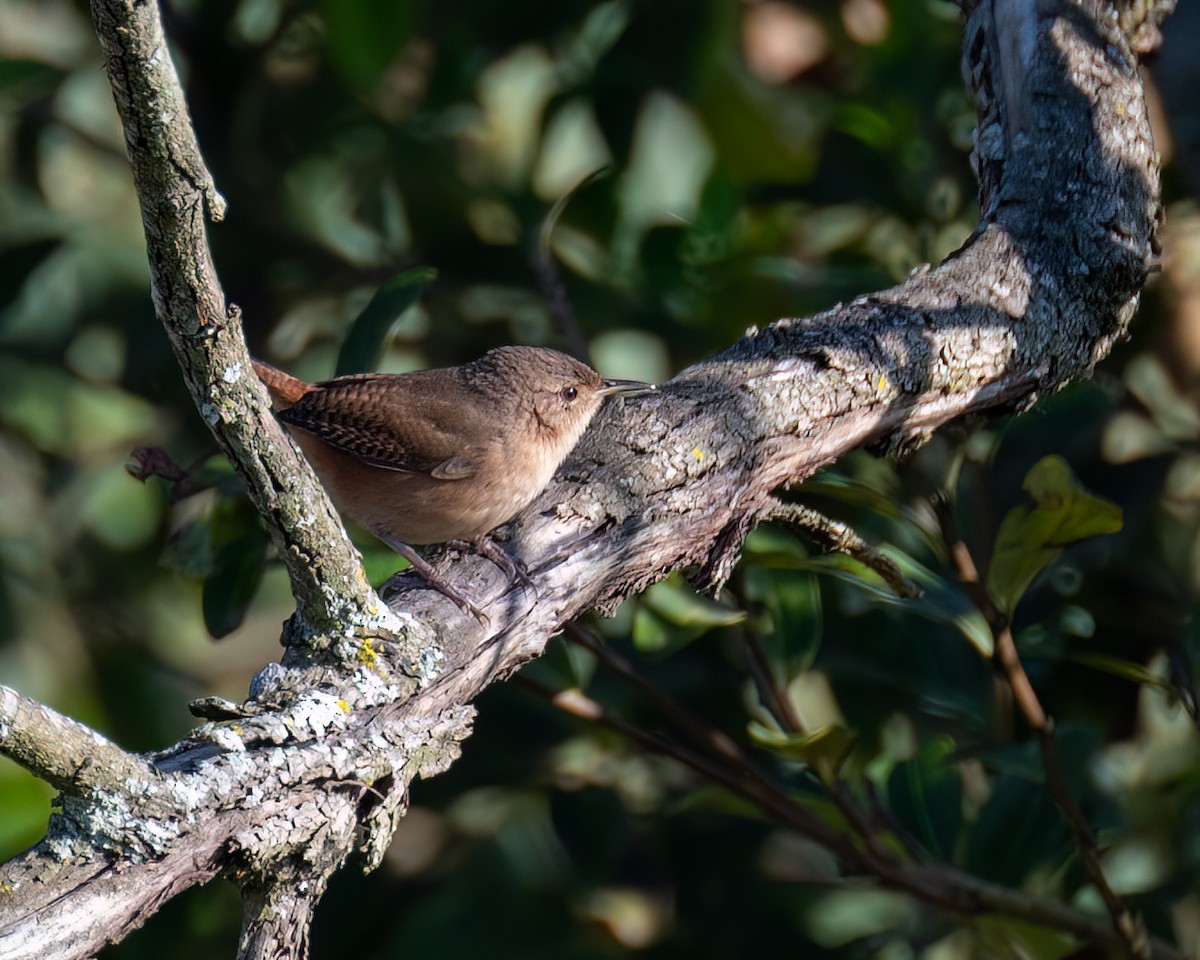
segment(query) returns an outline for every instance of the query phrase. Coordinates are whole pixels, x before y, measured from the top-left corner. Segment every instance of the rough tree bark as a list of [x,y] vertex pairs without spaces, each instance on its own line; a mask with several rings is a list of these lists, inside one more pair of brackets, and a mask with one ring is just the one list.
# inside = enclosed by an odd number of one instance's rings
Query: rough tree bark
[[[676,568],[691,568],[698,585],[717,586],[727,577],[747,531],[778,509],[775,492],[865,443],[903,448],[968,412],[1022,407],[1090,370],[1125,333],[1155,255],[1159,177],[1137,69],[1137,54],[1149,49],[1166,4],[1093,0],[980,0],[967,4],[963,71],[980,107],[973,157],[984,200],[980,226],[965,245],[938,267],[918,270],[904,283],[807,319],[784,319],[748,334],[719,355],[682,372],[651,399],[607,408],[540,500],[515,525],[510,548],[531,570],[538,592],[511,585],[486,561],[458,557],[444,572],[466,595],[487,600],[488,628],[413,580],[388,608],[377,599],[315,478],[275,423],[249,366],[236,309],[227,306],[204,245],[204,215],[219,219],[222,205],[200,156],[154,5],[132,0],[93,0],[93,15],[126,136],[145,225],[156,304],[199,408],[244,478],[287,560],[298,609],[284,633],[285,657],[260,673],[245,704],[207,704],[210,721],[159,754],[134,757],[73,721],[7,691],[0,698],[0,749],[64,791],[45,840],[0,871],[0,955],[9,958],[87,957],[134,929],[174,894],[217,876],[231,877],[246,893],[242,957],[306,955],[308,921],[326,881],[358,844],[370,868],[378,863],[404,807],[409,782],[449,766],[470,729],[473,698],[540,652],[564,622],[591,608],[607,609]],[[1067,930],[1107,948],[1125,943],[1107,920],[990,885],[936,864],[896,862],[877,874],[882,882],[954,911],[1003,913]],[[814,817],[792,824],[835,852],[847,871],[869,868],[854,844]],[[1154,942],[1153,956],[1180,956],[1171,946]]]

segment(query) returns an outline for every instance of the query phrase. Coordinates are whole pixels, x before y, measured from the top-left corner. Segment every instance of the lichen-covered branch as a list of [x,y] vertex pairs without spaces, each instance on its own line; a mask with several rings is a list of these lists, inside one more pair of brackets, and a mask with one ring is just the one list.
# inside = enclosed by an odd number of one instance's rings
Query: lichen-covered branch
[[68,794],[83,795],[98,791],[121,792],[145,792],[156,780],[155,770],[141,758],[125,751],[92,729],[4,686],[0,686],[0,751],[54,787]]
[[156,313],[168,333],[196,406],[244,479],[249,493],[272,531],[288,569],[302,620],[300,631],[326,632],[348,626],[397,630],[398,625],[377,600],[362,571],[361,562],[314,474],[271,416],[265,393],[252,372],[236,306],[227,305],[205,237],[206,213],[219,222],[225,209],[199,150],[179,80],[167,48],[156,3],[127,0],[96,0],[91,7],[131,162],[144,227]]
[[[395,594],[393,617],[379,608],[313,476],[276,427],[250,371],[236,318],[227,310],[204,244],[204,207],[219,208],[195,144],[152,2],[94,0],[94,15],[127,137],[145,221],[157,304],[197,403],[239,468],[288,559],[303,619],[287,660],[259,675],[245,704],[231,704],[187,740],[149,759],[160,781],[153,800],[68,798],[43,843],[0,872],[0,956],[84,958],[129,931],[174,893],[220,874],[234,878],[249,895],[245,955],[282,945],[274,926],[279,915],[305,919],[312,906],[300,886],[316,890],[349,853],[357,824],[369,862],[376,862],[404,806],[408,783],[451,764],[470,728],[470,704],[481,691],[539,654],[562,624],[592,606],[606,609],[674,569],[689,567],[697,584],[715,587],[728,576],[748,529],[777,509],[776,492],[864,443],[902,449],[966,413],[1024,406],[1092,368],[1125,333],[1156,251],[1158,174],[1135,57],[1161,4],[1123,3],[1124,21],[1102,0],[968,3],[963,69],[980,107],[973,160],[982,186],[982,221],[970,240],[944,263],[917,271],[904,283],[807,319],[782,319],[682,373],[653,396],[608,406],[536,505],[512,526],[509,548],[530,569],[537,591],[510,582],[488,561],[446,554],[441,568],[453,585],[487,610],[491,625],[483,625],[413,578]],[[942,866],[888,862],[878,879],[946,909],[968,914],[995,912],[1066,930],[1105,946],[1121,943],[1107,920],[981,882]],[[1155,941],[1151,955],[1173,959],[1179,952]]]

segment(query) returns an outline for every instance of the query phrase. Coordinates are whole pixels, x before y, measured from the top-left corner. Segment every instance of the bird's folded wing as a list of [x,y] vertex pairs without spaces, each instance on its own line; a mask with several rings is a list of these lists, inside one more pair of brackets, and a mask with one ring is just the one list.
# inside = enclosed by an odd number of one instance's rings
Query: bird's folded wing
[[361,378],[344,378],[328,385],[323,384],[277,415],[283,422],[307,431],[332,446],[354,456],[364,463],[384,469],[423,474],[446,480],[467,479],[477,473],[479,449],[473,445],[464,445],[462,437],[478,434],[463,429],[464,405],[433,397],[423,397],[420,419],[384,391],[366,391],[360,388],[371,378],[365,376]]

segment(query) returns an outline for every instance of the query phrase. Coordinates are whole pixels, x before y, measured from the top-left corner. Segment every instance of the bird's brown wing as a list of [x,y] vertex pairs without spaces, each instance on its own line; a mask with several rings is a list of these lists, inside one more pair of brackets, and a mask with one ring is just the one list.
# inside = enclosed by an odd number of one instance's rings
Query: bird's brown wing
[[464,404],[426,392],[421,399],[421,416],[414,414],[407,392],[391,388],[393,381],[386,376],[365,375],[343,378],[320,385],[278,415],[281,421],[309,432],[331,446],[351,454],[364,463],[384,469],[424,474],[443,480],[460,480],[474,476],[478,469],[478,447],[463,444],[462,437],[474,435],[464,428]]

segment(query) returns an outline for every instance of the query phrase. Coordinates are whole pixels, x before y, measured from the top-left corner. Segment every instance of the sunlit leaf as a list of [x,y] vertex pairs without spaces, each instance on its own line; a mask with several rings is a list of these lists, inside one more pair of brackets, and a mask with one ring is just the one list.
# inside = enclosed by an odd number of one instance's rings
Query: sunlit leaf
[[730,625],[742,622],[746,617],[745,612],[719,603],[694,591],[679,578],[673,577],[656,584],[647,590],[643,598],[648,607],[668,622],[677,626],[707,628]]
[[1075,480],[1065,460],[1053,454],[1042,459],[1029,470],[1022,486],[1032,502],[1015,507],[1006,516],[999,529],[988,574],[988,587],[993,600],[1002,612],[1011,613],[1025,591],[1039,573],[1059,556],[1066,546],[1086,538],[1119,530],[1122,524],[1121,510],[1115,503],[1086,492]]
[[636,605],[632,630],[632,638],[637,649],[647,653],[665,653],[674,651],[686,646],[713,628],[738,623],[746,618],[745,612],[725,606],[698,594],[677,575],[650,587]]
[[1143,665],[1106,654],[1082,652],[1070,655],[1067,659],[1073,662],[1123,678],[1141,686],[1147,686],[1161,691],[1173,698],[1180,699],[1183,693]]
[[839,725],[828,725],[805,734],[789,734],[774,730],[752,721],[748,726],[748,731],[753,741],[758,745],[788,759],[804,761],[826,785],[835,782],[858,737],[853,731]]
[[1130,360],[1124,371],[1125,380],[1130,392],[1146,406],[1153,416],[1156,424],[1170,440],[1195,440],[1200,434],[1200,412],[1189,397],[1180,392],[1162,361],[1150,353],[1143,353]]

